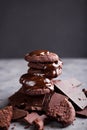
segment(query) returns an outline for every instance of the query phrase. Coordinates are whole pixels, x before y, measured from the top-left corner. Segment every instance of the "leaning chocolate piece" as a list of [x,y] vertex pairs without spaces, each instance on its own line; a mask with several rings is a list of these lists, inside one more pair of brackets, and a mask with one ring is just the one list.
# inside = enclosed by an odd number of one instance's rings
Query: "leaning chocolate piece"
[[0,110],[0,130],[8,130],[8,128],[9,128],[12,117],[13,110],[12,106],[8,106]]
[[27,115],[28,112],[24,110],[20,109],[19,109],[15,107],[14,109],[13,107],[13,113],[12,120],[15,121],[16,121],[23,118]]
[[49,93],[54,90],[54,86],[51,81],[47,78],[46,78],[43,76],[37,75],[33,75],[25,74],[21,76],[20,81],[20,82],[23,86],[23,90],[25,94],[32,95],[42,95],[48,93]]
[[87,118],[87,105],[83,110],[77,111],[76,110],[76,115],[79,117]]
[[60,81],[58,80],[54,81],[54,83],[55,87],[61,91],[63,93],[70,98],[73,103],[81,109],[84,109],[87,105],[87,99],[85,95],[82,91],[82,88],[81,90],[79,86],[81,85],[81,82],[74,78],[72,79],[64,80]]
[[44,62],[42,63],[47,62],[57,62],[59,59],[58,55],[54,53],[50,52],[47,50],[37,50],[33,51],[25,55],[25,60],[29,62]]
[[58,122],[62,123],[63,126],[68,126],[69,125],[74,121],[75,117],[75,110],[72,104],[68,101],[67,97],[57,93],[53,93],[50,98],[50,99],[46,105],[44,103],[44,109],[47,115],[51,117],[52,118],[56,119]]

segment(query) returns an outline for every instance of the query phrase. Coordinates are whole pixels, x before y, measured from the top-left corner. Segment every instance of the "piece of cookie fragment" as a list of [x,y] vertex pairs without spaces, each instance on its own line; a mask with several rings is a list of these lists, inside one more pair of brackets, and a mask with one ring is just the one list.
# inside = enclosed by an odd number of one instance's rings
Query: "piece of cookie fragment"
[[20,82],[23,86],[22,85],[24,93],[27,95],[35,95],[33,96],[38,95],[43,95],[47,93],[49,93],[54,90],[54,86],[51,81],[47,78],[43,76],[37,75],[29,75],[28,73],[23,75],[22,75],[20,79]]
[[52,118],[56,119],[58,122],[62,123],[63,126],[67,126],[73,123],[73,122],[75,118],[75,110],[72,104],[71,105],[71,101],[70,103],[67,98],[65,98],[67,97],[57,93],[54,93],[51,97],[49,101],[48,100],[48,104],[47,102],[45,107],[44,107],[46,114]]
[[8,130],[9,127],[11,122],[13,110],[12,106],[8,106],[0,110],[0,130]]

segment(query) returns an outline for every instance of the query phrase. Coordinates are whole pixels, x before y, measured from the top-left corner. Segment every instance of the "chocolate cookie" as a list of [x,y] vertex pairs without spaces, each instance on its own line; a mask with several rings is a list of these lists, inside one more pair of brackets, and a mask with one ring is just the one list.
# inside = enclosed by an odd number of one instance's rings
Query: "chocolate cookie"
[[71,103],[70,103],[66,97],[62,95],[57,93],[53,93],[53,94],[50,98],[46,104],[45,106],[44,104],[45,113],[46,111],[47,115],[57,120],[57,121],[62,123],[64,127],[65,126],[66,126],[70,124],[74,121],[75,117],[75,110]]
[[8,128],[9,128],[12,116],[13,110],[12,106],[8,106],[0,110],[0,130],[8,130]]
[[34,51],[33,51],[25,55],[25,60],[29,62],[57,62],[59,59],[58,55],[54,53],[50,52],[47,50],[36,50]]
[[51,70],[52,69],[53,70],[59,68],[63,69],[62,68],[62,64],[63,65],[62,61],[60,59],[56,62],[48,62],[50,63],[46,62],[45,63],[41,62],[29,62],[28,65],[30,68],[36,69],[47,70]]
[[32,75],[34,76],[27,74],[23,74],[25,75],[22,75],[20,79],[20,82],[23,86],[23,90],[25,94],[32,95],[40,95],[44,94],[49,93],[54,90],[54,86],[49,79],[39,75],[34,75],[36,76]]
[[30,75],[35,75],[44,76],[50,79],[55,78],[61,74],[62,73],[62,69],[58,68],[52,69],[54,70],[50,69],[52,70],[48,69],[42,70],[38,69],[34,69],[30,68],[29,67],[28,72]]
[[11,96],[9,98],[9,104],[13,106],[14,107],[16,107],[20,109],[31,111],[31,110],[35,110],[39,111],[43,110],[43,103],[45,99],[45,95],[35,96],[30,96],[26,94],[22,93],[22,87],[20,90]]

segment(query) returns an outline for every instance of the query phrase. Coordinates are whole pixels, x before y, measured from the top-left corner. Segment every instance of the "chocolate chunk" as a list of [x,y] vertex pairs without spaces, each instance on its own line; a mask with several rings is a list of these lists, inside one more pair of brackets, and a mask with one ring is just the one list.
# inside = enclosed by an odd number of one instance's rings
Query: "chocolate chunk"
[[8,130],[8,128],[9,128],[12,117],[13,110],[12,106],[8,106],[0,110],[0,130]]
[[58,89],[71,99],[71,101],[75,103],[75,105],[79,107],[80,109],[84,109],[86,107],[87,103],[87,99],[83,92],[82,91],[79,86],[81,85],[81,82],[77,81],[79,80],[73,79],[67,79],[69,80],[56,81],[58,80],[54,81],[54,83],[55,85],[57,89]]
[[87,118],[87,105],[83,110],[79,111],[76,111],[76,114],[77,116]]
[[14,120],[14,121],[25,117],[26,116],[28,112],[27,111],[16,108],[13,108],[13,113],[12,120]]
[[53,93],[50,99],[46,105],[45,105],[44,109],[47,115],[51,117],[52,118],[56,119],[58,122],[62,123],[63,126],[65,126],[69,125],[74,121],[75,117],[75,110],[72,104],[68,101],[67,97],[57,93]]
[[33,112],[29,114],[24,118],[24,121],[30,124],[30,125],[35,124],[37,126],[38,130],[43,130],[44,128],[44,122],[46,118],[47,120],[47,116],[43,114],[44,115],[40,115],[35,112]]

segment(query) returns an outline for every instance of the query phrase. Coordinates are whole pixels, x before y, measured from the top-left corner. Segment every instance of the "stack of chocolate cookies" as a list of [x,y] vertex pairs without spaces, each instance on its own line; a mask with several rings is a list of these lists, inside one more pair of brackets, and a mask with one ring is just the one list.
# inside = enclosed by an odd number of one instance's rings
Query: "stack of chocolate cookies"
[[72,123],[75,118],[75,111],[73,105],[69,102],[67,97],[58,93],[54,90],[54,84],[53,79],[54,79],[60,75],[62,71],[62,66],[63,64],[57,54],[50,52],[46,50],[34,50],[36,51],[32,51],[32,52],[25,55],[25,60],[28,61],[28,66],[29,68],[27,73],[22,75],[20,78],[20,82],[22,85],[22,87],[14,94],[9,98],[9,104],[13,106],[13,108],[22,109],[31,113],[29,116],[28,114],[28,123],[30,119],[31,120],[29,117],[31,117],[33,111],[37,113],[40,112],[43,114],[44,113],[48,118],[57,120],[57,121],[62,123],[65,127],[66,124],[66,126]]
[[24,86],[25,86],[26,90],[29,95],[40,95],[44,94],[49,93],[54,90],[54,87],[51,81],[52,78],[56,78],[57,76],[61,74],[62,70],[62,63],[59,58],[57,54],[50,52],[46,50],[36,50],[30,53],[25,55],[25,60],[28,61],[28,67],[29,65],[28,73],[23,75],[20,79],[20,83]]
[[[19,91],[14,94],[14,95],[10,97],[10,101],[12,105],[20,107],[24,107],[25,110],[42,110],[43,108],[43,103],[45,100],[46,94],[48,94],[48,95],[53,92],[54,92],[54,87],[53,83],[51,79],[58,77],[61,74],[62,70],[62,62],[59,58],[57,54],[50,52],[46,50],[34,50],[36,51],[32,51],[32,52],[25,55],[25,60],[29,62],[28,63],[29,68],[27,73],[22,75],[20,78],[20,82],[22,85],[22,86]],[[17,99],[19,100],[16,100]]]

